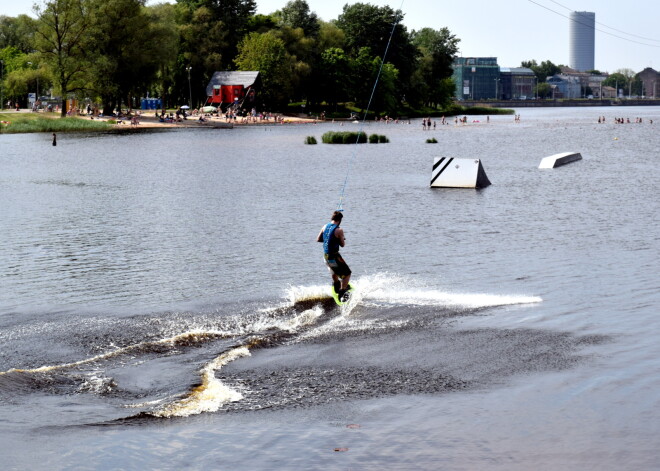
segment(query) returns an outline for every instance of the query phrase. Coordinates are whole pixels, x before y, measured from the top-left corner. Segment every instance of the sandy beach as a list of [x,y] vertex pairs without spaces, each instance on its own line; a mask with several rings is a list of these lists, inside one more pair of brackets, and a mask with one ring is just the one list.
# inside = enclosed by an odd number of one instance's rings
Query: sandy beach
[[[208,127],[212,128],[238,126],[300,124],[315,124],[323,121],[317,119],[292,115],[275,114],[266,119],[247,117],[242,117],[232,120],[223,117],[204,115],[205,121],[199,121],[199,116],[190,116],[186,119],[178,122],[162,122],[155,116],[156,112],[152,110],[139,110],[140,114],[136,124],[132,124],[130,116],[119,120],[115,117],[79,115],[75,116],[80,119],[87,119],[106,122],[112,120],[118,121],[116,127],[129,127],[164,129],[171,128],[201,128]],[[19,111],[11,110],[0,110],[0,115],[7,114],[7,121],[11,122],[12,118],[22,114],[56,119],[60,117],[59,112],[42,112],[34,113],[28,109],[20,109]]]
[[[235,120],[229,120],[224,117],[208,116],[204,116],[205,121],[199,121],[199,116],[190,116],[185,120],[178,122],[160,122],[152,111],[147,113],[142,113],[139,117],[137,126],[144,128],[180,128],[184,127],[188,128],[193,127],[197,128],[210,127],[222,127],[230,125],[237,126],[267,125],[284,124],[314,124],[320,121],[313,118],[305,118],[297,116],[275,115],[271,118],[267,119],[257,119],[239,117]],[[131,126],[130,118],[122,120],[117,126]],[[102,117],[97,119],[106,121],[113,118],[108,118]]]

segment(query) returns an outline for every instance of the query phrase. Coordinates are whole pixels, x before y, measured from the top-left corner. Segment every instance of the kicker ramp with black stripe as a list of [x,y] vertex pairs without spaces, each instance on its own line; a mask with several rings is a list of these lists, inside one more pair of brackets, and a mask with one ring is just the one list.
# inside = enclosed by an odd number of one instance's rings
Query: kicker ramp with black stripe
[[430,185],[433,188],[483,188],[491,184],[479,159],[460,159],[444,157],[435,157]]

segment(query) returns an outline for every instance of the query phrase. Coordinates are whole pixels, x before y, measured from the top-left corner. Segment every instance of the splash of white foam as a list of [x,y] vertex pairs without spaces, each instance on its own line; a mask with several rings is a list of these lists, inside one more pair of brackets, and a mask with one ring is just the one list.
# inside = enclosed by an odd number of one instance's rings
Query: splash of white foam
[[209,363],[200,371],[202,383],[189,392],[184,398],[165,405],[149,414],[159,417],[184,417],[205,412],[216,412],[224,403],[239,401],[243,397],[241,393],[225,385],[215,377],[215,372],[228,363],[238,358],[251,355],[248,348],[243,346],[232,349],[222,354]]
[[106,394],[111,392],[116,386],[115,381],[111,378],[105,377],[101,371],[96,371],[86,374],[83,378],[83,382],[79,385],[78,390],[80,392],[90,392],[96,394]]
[[329,285],[314,285],[310,286],[290,286],[285,292],[285,296],[291,305],[295,304],[299,302],[322,300],[331,297],[330,290],[331,289]]
[[387,273],[379,273],[379,274],[362,277],[355,281],[356,289],[348,304],[350,310],[355,304],[364,301],[421,306],[440,306],[466,308],[479,308],[518,304],[537,303],[542,301],[541,297],[520,295],[503,295],[483,293],[456,293],[425,287],[419,287],[419,281]]
[[532,296],[510,295],[480,294],[470,293],[455,293],[432,290],[425,290],[417,289],[396,291],[382,290],[378,289],[373,291],[368,294],[367,299],[395,304],[402,304],[422,306],[430,306],[434,305],[441,306],[467,308],[479,308],[518,304],[537,303],[543,300],[539,297]]

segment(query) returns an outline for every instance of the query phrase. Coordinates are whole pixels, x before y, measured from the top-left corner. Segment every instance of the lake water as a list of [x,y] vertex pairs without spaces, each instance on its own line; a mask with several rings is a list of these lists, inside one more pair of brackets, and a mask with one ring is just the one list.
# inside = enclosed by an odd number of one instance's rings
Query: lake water
[[[304,145],[304,137],[332,130],[355,130],[359,125],[334,123],[141,133],[128,135],[60,135],[54,148],[48,135],[0,135],[0,236],[0,444],[3,469],[504,469],[657,469],[660,458],[660,266],[659,199],[654,187],[660,143],[660,109],[653,107],[522,109],[520,124],[512,116],[468,117],[469,125],[450,125],[423,132],[420,119],[408,124],[366,124],[365,131],[388,135],[389,145]],[[315,236],[336,206],[346,174],[344,256],[354,272],[355,295],[340,309],[329,298],[330,280]],[[480,158],[492,185],[482,190],[429,189],[433,157]],[[541,158],[564,151],[580,151],[584,160],[551,170],[538,170]],[[632,124],[614,124],[614,117],[631,118]]]

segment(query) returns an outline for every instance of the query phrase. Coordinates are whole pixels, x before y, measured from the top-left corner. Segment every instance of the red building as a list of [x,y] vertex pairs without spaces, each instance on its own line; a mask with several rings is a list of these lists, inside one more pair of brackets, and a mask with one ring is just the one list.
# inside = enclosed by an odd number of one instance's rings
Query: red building
[[243,107],[254,107],[259,79],[259,71],[220,71],[215,73],[207,86],[207,99],[206,104],[215,106],[224,107],[237,103]]

